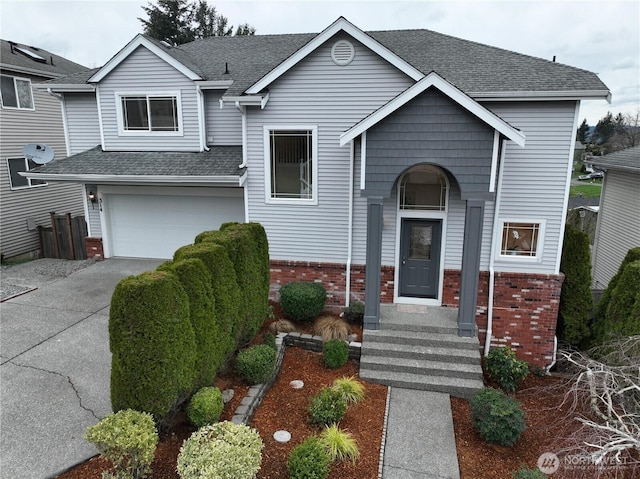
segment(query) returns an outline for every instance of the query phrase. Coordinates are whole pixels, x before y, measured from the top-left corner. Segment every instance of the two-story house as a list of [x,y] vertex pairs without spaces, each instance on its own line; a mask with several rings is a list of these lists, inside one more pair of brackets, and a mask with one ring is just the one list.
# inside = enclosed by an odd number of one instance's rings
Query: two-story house
[[27,174],[30,179],[83,182],[91,237],[104,257],[118,256],[170,258],[177,247],[192,242],[198,231],[214,229],[224,221],[259,221],[268,233],[273,285],[296,279],[323,281],[335,306],[359,299],[365,301],[365,329],[379,328],[381,302],[458,307],[458,335],[479,337],[488,344],[511,344],[525,357],[541,366],[551,363],[562,276],[559,267],[576,129],[581,99],[609,99],[610,92],[594,73],[426,30],[364,32],[341,17],[321,33],[209,38],[174,47],[139,34],[101,68],[50,82],[46,86],[63,97],[71,157],[56,160]]
[[85,212],[83,188],[78,184],[51,183],[47,181],[22,177],[20,173],[38,166],[23,155],[23,147],[28,144],[42,144],[52,149],[58,159],[67,156],[63,119],[60,100],[45,90],[39,90],[34,87],[45,81],[62,77],[87,68],[42,49],[1,39],[0,66],[0,251],[5,258],[37,253],[40,243],[37,227],[50,225],[50,212],[81,215]]

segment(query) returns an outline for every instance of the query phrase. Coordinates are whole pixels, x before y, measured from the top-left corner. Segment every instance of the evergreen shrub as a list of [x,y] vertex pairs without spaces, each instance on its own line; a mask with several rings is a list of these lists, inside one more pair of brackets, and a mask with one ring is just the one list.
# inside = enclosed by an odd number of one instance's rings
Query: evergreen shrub
[[360,302],[353,302],[348,306],[343,309],[343,317],[347,323],[355,325],[360,325],[363,323],[364,313],[364,304]]
[[548,476],[542,472],[538,467],[529,469],[524,466],[522,466],[518,471],[514,473],[514,479],[547,479]]
[[186,292],[174,275],[164,272],[155,271],[125,278],[118,283],[112,296],[109,323],[109,337],[112,356],[111,379],[111,401],[113,410],[131,409],[151,413],[157,421],[161,421],[168,413],[188,397],[192,390],[195,377],[196,343],[190,320],[189,304]]
[[190,436],[182,445],[177,461],[177,470],[181,479],[253,479],[260,468],[262,457],[262,450],[264,445],[257,431],[243,424],[236,424],[226,421],[202,427]]
[[272,348],[277,351],[276,338],[272,333],[267,332],[262,335],[263,343],[264,344]]
[[325,447],[321,440],[316,436],[311,436],[293,449],[288,459],[287,468],[290,479],[327,479],[329,475],[329,470],[330,458],[326,451]]
[[474,426],[486,441],[503,446],[512,446],[526,429],[525,414],[517,400],[496,389],[485,387],[473,396],[470,402],[472,419]]
[[280,289],[280,305],[285,315],[290,319],[297,321],[309,321],[318,316],[323,310],[326,299],[326,291],[323,285],[319,283],[309,282],[293,282],[283,285]]
[[152,472],[150,468],[159,439],[153,418],[150,414],[129,409],[125,409],[106,416],[98,423],[87,428],[84,438],[95,446],[101,455],[112,463],[114,472],[104,471],[102,477],[106,479],[115,479],[128,478],[139,479],[147,477]]
[[348,360],[349,352],[349,346],[345,341],[334,339],[326,342],[323,346],[323,355],[325,366],[330,369],[336,369],[346,364]]
[[329,387],[325,387],[317,394],[310,399],[310,404],[308,409],[312,423],[326,426],[338,422],[343,418],[348,406],[343,396],[341,391]]
[[265,383],[270,379],[275,369],[277,356],[276,350],[268,345],[263,344],[250,347],[239,352],[236,358],[235,367],[237,372],[251,385]]
[[485,359],[485,366],[490,377],[499,383],[501,388],[508,392],[514,392],[517,388],[518,384],[525,379],[529,371],[528,364],[524,361],[516,359],[516,352],[505,346],[491,349]]
[[224,405],[223,397],[221,391],[216,387],[203,387],[197,392],[192,397],[187,408],[187,417],[192,424],[197,427],[201,427],[207,425],[212,424],[219,421]]
[[639,260],[626,265],[611,295],[604,320],[605,330],[609,334],[624,336],[629,336],[640,335],[640,260]]
[[640,246],[628,250],[618,269],[617,273],[612,277],[603,293],[601,298],[596,307],[596,316],[597,320],[604,319],[606,315],[606,313],[611,297],[613,290],[615,289],[626,266],[630,263],[640,260]]

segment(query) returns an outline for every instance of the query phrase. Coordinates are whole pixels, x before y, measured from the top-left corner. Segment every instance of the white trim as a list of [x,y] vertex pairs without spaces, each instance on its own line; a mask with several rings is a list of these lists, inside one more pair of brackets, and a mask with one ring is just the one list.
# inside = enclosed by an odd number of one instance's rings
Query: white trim
[[191,70],[170,55],[155,44],[140,34],[139,34],[127,44],[127,45],[114,56],[98,71],[87,80],[88,83],[95,83],[99,82],[103,79],[140,46],[144,47],[187,77],[192,80],[202,80],[201,76]]
[[361,159],[360,157],[361,165],[360,190],[365,190],[366,184],[366,159],[367,137],[367,132],[363,131],[361,135]]
[[594,99],[604,99],[611,104],[611,93],[607,90],[561,90],[559,91],[513,91],[491,92],[469,92],[468,95],[476,100],[489,101],[532,101],[571,100]]
[[63,132],[65,140],[66,156],[70,156],[71,154],[70,141],[67,118],[65,103],[63,94],[54,93],[49,87],[46,91],[50,95],[58,99],[60,104],[63,128]]
[[208,81],[197,81],[195,82],[198,87],[204,90],[212,90],[210,89],[219,90],[225,90],[233,84],[233,80],[210,80]]
[[269,100],[269,94],[267,91],[265,94],[261,95],[231,96],[225,96],[221,97],[220,101],[224,103],[230,103],[239,104],[242,106],[259,106],[264,109]]
[[[263,126],[264,165],[265,171],[264,179],[265,191],[265,203],[270,204],[305,205],[314,206],[318,204],[318,125],[289,124],[270,124]],[[292,198],[271,198],[271,179],[270,134],[271,131],[286,131],[289,130],[308,130],[312,131],[312,199]]]
[[570,193],[571,180],[573,168],[573,160],[575,144],[579,122],[580,101],[576,101],[573,126],[568,157],[565,191],[559,236],[559,240],[554,271],[555,274],[559,274],[562,252],[564,241],[564,235],[566,224],[568,205],[568,200]]
[[[498,231],[499,239],[496,237],[495,261],[503,263],[541,263],[543,258],[546,226],[547,219],[527,217],[526,216],[520,217],[508,216],[510,217],[500,217],[498,221],[500,226]],[[529,223],[538,225],[536,251],[535,256],[505,255],[502,254],[502,234],[504,230],[505,223]]]
[[97,186],[96,189],[96,194],[99,211],[100,222],[101,226],[101,233],[103,248],[104,257],[108,258],[112,256],[111,247],[110,236],[111,232],[108,226],[108,219],[106,213],[108,206],[108,201],[102,191],[102,188]]
[[496,175],[497,171],[498,160],[498,156],[500,148],[500,135],[498,131],[494,129],[494,138],[493,147],[491,168],[489,184],[489,192],[493,193],[495,190]]
[[[22,156],[6,156],[5,159],[8,177],[9,177],[9,185],[11,191],[18,191],[47,186],[49,184],[47,183],[31,185],[31,180],[34,179],[45,181],[47,179],[39,178],[33,178],[32,176],[28,175],[29,171],[29,161],[26,157]],[[27,179],[27,185],[19,186],[14,186],[12,180],[11,169],[9,165],[10,160],[18,160],[21,159],[24,161],[25,171],[20,171],[16,172],[19,176]]]
[[96,85],[87,84],[83,83],[77,84],[64,84],[44,83],[35,84],[36,90],[51,90],[57,93],[74,92],[94,92],[96,88]]
[[[248,158],[248,133],[247,124],[246,107],[241,105],[240,102],[235,102],[236,108],[240,111],[241,115],[241,130],[242,152],[242,162],[239,166],[239,168],[244,168],[247,166]],[[223,103],[221,98],[220,103],[222,109]]]
[[[170,137],[184,136],[184,130],[182,110],[181,90],[167,91],[156,91],[152,90],[136,91],[126,90],[128,91],[115,91],[114,93],[118,131],[118,136],[131,137],[149,136]],[[178,130],[174,131],[131,130],[124,130],[124,113],[122,107],[122,97],[141,97],[143,96],[146,98],[148,104],[150,98],[161,97],[172,97],[176,98],[176,107]],[[151,116],[148,110],[149,124],[151,127]]]
[[205,113],[204,102],[205,104],[204,94],[200,86],[196,84],[196,93],[198,117],[199,139],[200,147],[200,151],[207,151],[210,149],[207,147],[206,136],[206,130]]
[[25,172],[24,176],[29,178],[54,181],[83,183],[107,183],[116,184],[123,183],[140,185],[145,184],[177,184],[210,185],[243,186],[246,178],[246,172],[239,176],[197,176],[153,175],[108,175],[86,174],[51,174],[33,173]]
[[429,88],[434,87],[484,122],[521,147],[525,145],[525,134],[513,127],[434,72],[431,72],[426,76],[348,130],[340,134],[340,146],[344,146],[348,142],[373,126]]
[[[87,186],[88,185],[83,183],[82,185],[83,195],[83,203],[84,215],[86,220],[87,232],[87,237],[92,237],[91,226],[91,221],[89,220],[88,201],[87,194],[88,196]],[[96,196],[97,197],[97,193],[94,193]]]
[[351,269],[353,249],[353,228],[354,206],[354,186],[355,180],[354,176],[355,166],[355,145],[353,140],[350,144],[349,169],[349,185],[348,192],[349,196],[348,207],[349,210],[348,215],[347,248],[346,271],[346,283],[345,308],[350,305]]
[[[13,79],[14,92],[16,96],[16,101],[18,105],[17,107],[9,106],[5,106],[3,97],[0,90],[0,103],[1,109],[7,110],[26,111],[35,111],[35,99],[31,79],[23,77],[17,76],[7,73],[1,73],[0,76],[4,76]],[[24,81],[29,84],[29,91],[32,105],[31,108],[26,108],[20,107],[20,99],[19,94],[17,88],[16,80]]]
[[100,89],[99,85],[96,85],[95,91],[96,95],[96,99],[98,112],[98,116],[100,132],[101,144],[101,148],[105,151],[107,150],[105,141],[104,128],[102,114],[101,102]]
[[340,17],[334,22],[300,49],[246,90],[247,94],[255,94],[260,92],[310,54],[320,46],[336,34],[342,31],[348,34],[416,81],[423,77],[423,73],[395,54],[344,18]]
[[247,185],[243,183],[243,196],[245,215],[245,222],[248,223],[252,220],[250,220],[249,199],[249,193]]

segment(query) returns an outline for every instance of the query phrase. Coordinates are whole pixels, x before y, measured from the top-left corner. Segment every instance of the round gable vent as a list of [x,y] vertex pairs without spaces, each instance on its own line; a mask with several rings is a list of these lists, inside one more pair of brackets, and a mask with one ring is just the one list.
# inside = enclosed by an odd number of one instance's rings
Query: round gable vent
[[341,66],[345,66],[349,64],[353,59],[355,55],[355,49],[352,43],[346,40],[338,40],[333,46],[331,50],[331,55],[333,62],[337,65]]

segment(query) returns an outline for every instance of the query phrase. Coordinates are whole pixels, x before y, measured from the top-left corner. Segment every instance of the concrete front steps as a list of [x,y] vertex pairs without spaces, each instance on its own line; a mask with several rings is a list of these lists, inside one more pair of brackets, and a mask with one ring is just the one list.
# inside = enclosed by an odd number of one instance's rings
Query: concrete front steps
[[483,386],[483,378],[480,363],[479,343],[477,338],[463,338],[457,336],[457,309],[408,305],[381,305],[381,315],[380,330],[364,330],[360,363],[360,378],[370,381],[396,387],[447,393],[455,397],[469,398]]

